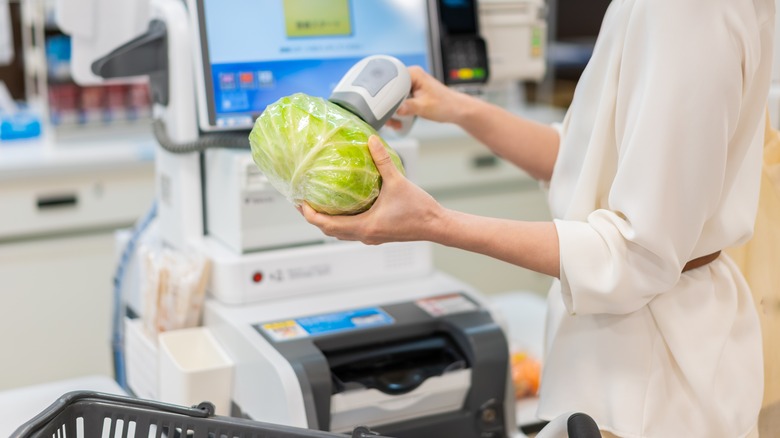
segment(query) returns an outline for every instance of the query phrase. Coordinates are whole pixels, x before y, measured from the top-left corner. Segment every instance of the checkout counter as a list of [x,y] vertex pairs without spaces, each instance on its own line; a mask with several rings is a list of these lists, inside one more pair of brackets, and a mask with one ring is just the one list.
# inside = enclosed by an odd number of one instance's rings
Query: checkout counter
[[[359,249],[355,254],[379,254],[395,268],[404,269],[408,253],[421,256],[423,271],[378,285],[359,284],[336,290],[333,283],[322,286],[330,294],[317,294],[264,301],[212,284],[213,297],[239,296],[238,301],[211,300],[206,304],[205,323],[236,363],[231,413],[239,416],[325,430],[347,430],[361,417],[393,434],[411,437],[448,429],[453,435],[504,436],[514,427],[508,376],[508,342],[488,304],[473,286],[427,268],[429,249],[422,245],[398,245],[410,249],[405,256],[388,245],[378,249]],[[541,219],[544,200],[533,182],[498,159],[477,151],[480,147],[455,128],[419,122],[411,135],[421,144],[418,164],[419,184],[447,204],[475,200],[494,203],[508,208],[497,216],[509,217],[531,211]],[[24,197],[39,196],[38,210],[75,204],[83,218],[98,217],[108,224],[129,207],[137,218],[140,205],[114,207],[111,203],[123,198],[121,189],[104,182],[100,189],[90,188],[81,199],[61,192],[42,199],[36,190],[23,192]],[[196,107],[212,100],[193,102],[189,86],[205,78],[187,78],[186,70],[171,83],[170,102],[162,117],[169,130],[180,137],[220,127],[218,120],[197,119]],[[168,156],[168,152],[157,150],[158,174],[155,179],[176,196],[186,192],[180,184],[189,184],[198,160]],[[485,290],[516,289],[515,278],[501,284],[502,273],[491,275],[483,261],[440,267],[460,277],[466,275],[495,281]],[[169,59],[173,69],[191,64],[175,46],[192,37],[171,26],[168,31]],[[207,216],[194,202],[175,213],[189,222],[176,232],[204,231],[206,226],[189,226]],[[182,23],[181,3],[161,1],[155,6],[158,19],[168,23]],[[175,245],[195,236],[202,243],[194,246],[209,253],[216,243],[214,237],[190,235],[169,240]],[[14,219],[13,224],[31,226],[32,236],[37,222],[45,223],[49,215],[36,210],[26,220]],[[149,162],[130,152],[128,169],[135,173]],[[460,37],[451,39],[443,50],[472,50]],[[238,261],[248,266],[260,256],[238,252]],[[94,305],[81,308],[82,321],[90,321],[96,310]],[[108,188],[111,195],[103,204],[88,201]],[[191,10],[204,14],[204,0],[190,1]],[[517,283],[535,282],[542,291],[544,279],[527,276]],[[76,333],[57,332],[64,345]],[[457,76],[457,82],[468,82],[478,74]],[[107,173],[121,179],[120,164]],[[339,243],[332,254],[355,247]],[[444,66],[471,58],[453,56]],[[188,188],[203,189],[207,184],[198,180]],[[263,397],[262,388],[271,388],[273,395]],[[241,119],[224,119],[224,123],[243,123]],[[76,317],[67,309],[59,309],[70,318]],[[192,19],[195,26],[203,26],[203,20]],[[534,191],[528,198],[515,195]],[[153,358],[140,368],[157,362]],[[88,207],[102,212],[90,214]],[[557,112],[550,121],[561,119]],[[381,367],[383,357],[389,368]],[[389,409],[374,409],[385,404]]]

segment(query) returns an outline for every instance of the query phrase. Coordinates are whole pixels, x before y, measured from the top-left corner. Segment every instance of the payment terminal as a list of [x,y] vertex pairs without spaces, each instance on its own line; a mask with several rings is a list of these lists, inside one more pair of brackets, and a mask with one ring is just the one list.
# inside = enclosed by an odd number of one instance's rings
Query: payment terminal
[[438,0],[439,20],[443,81],[448,85],[482,84],[488,80],[488,61],[486,43],[479,33],[477,0]]

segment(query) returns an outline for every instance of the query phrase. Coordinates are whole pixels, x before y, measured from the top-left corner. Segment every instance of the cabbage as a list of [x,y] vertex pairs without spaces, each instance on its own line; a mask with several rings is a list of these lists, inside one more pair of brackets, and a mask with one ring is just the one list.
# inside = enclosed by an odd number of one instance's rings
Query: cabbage
[[[333,215],[357,214],[370,208],[380,191],[381,177],[374,163],[367,144],[368,138],[377,132],[357,116],[331,102],[304,94],[299,93],[280,99],[267,107],[257,119],[249,137],[253,159],[272,185],[289,200],[297,206],[305,202],[317,211]],[[403,172],[400,157],[382,140],[393,162],[399,170]]]

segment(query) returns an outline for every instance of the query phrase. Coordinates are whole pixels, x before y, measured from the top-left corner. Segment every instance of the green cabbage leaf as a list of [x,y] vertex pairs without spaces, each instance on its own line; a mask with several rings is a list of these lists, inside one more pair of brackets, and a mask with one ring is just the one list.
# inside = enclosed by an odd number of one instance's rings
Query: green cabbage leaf
[[[379,193],[381,186],[381,177],[374,163],[367,144],[369,136],[377,134],[375,130],[357,116],[333,103],[323,99],[298,93],[280,99],[267,107],[257,119],[249,137],[253,160],[272,185],[289,200],[297,206],[305,202],[317,211],[333,215],[349,215],[361,213],[371,207]],[[403,173],[403,168],[399,156],[382,140],[394,164]]]

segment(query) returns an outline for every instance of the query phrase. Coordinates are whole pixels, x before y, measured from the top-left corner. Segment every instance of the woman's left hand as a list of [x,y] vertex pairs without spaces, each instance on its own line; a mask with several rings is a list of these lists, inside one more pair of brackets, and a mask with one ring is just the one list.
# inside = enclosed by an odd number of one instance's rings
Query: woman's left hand
[[368,146],[376,166],[382,178],[382,186],[379,196],[371,208],[365,212],[352,216],[332,216],[317,212],[305,203],[299,209],[308,222],[320,228],[324,234],[343,240],[361,241],[366,244],[375,245],[388,242],[404,241],[433,240],[434,234],[442,231],[441,223],[444,215],[444,209],[435,199],[423,190],[409,181],[393,164],[387,151],[377,136],[370,136]]

